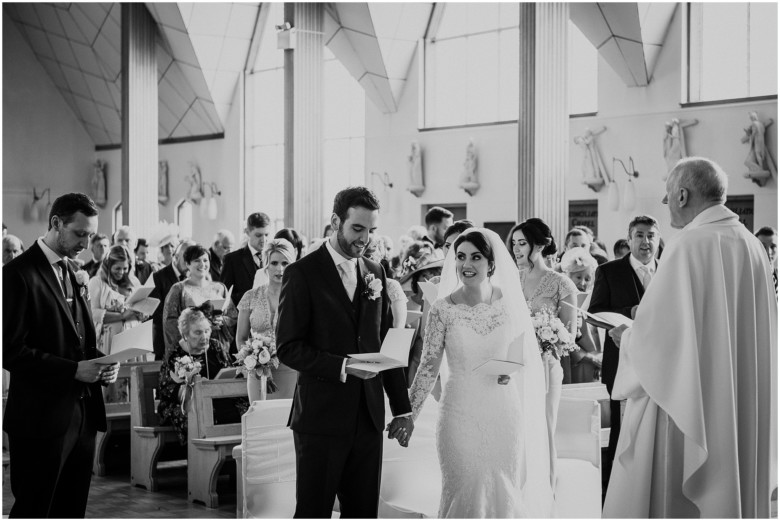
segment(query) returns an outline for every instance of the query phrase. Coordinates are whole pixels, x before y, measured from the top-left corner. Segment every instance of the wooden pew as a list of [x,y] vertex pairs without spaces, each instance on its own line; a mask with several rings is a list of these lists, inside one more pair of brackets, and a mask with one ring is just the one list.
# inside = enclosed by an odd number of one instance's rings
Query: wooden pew
[[[107,427],[106,433],[98,432],[96,436],[96,442],[93,460],[93,475],[102,476],[106,475],[105,454],[112,434],[120,432],[129,432],[131,420],[130,394],[127,401],[105,403]],[[158,373],[160,366],[160,361],[128,363],[120,365],[117,381],[108,388],[117,388],[121,386],[123,381],[129,381],[132,367],[142,367],[144,371]]]
[[156,412],[154,392],[158,385],[160,363],[158,360],[156,370],[141,366],[131,367],[130,378],[130,412],[132,429],[130,433],[131,443],[131,485],[144,487],[151,492],[156,491],[158,487],[157,478],[157,464],[161,450],[165,444],[170,443],[178,444],[178,438],[172,426],[160,426]]
[[203,502],[208,508],[215,508],[219,505],[216,488],[219,472],[225,462],[232,457],[233,448],[241,443],[241,422],[219,425],[214,425],[214,399],[247,397],[247,385],[245,379],[206,380],[196,375],[193,381],[192,397],[188,414],[188,500]]
[[[562,385],[562,398],[595,401],[599,402],[601,417],[601,444],[602,448],[608,447],[610,428],[610,420],[609,416],[610,412],[609,399],[609,395],[604,384],[600,382],[586,382],[588,383],[566,384]],[[561,412],[559,410],[559,422]]]

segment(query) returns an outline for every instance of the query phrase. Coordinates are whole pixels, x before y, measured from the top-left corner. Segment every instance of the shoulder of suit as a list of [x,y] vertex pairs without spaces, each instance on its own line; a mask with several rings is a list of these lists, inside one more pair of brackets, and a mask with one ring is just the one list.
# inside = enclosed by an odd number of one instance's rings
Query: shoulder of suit
[[604,271],[604,272],[612,270],[623,264],[628,262],[628,256],[619,259],[615,259],[607,262],[599,266],[597,269]]
[[230,260],[239,258],[240,257],[248,252],[248,248],[249,247],[245,246],[233,251],[226,254],[223,260],[223,264]]

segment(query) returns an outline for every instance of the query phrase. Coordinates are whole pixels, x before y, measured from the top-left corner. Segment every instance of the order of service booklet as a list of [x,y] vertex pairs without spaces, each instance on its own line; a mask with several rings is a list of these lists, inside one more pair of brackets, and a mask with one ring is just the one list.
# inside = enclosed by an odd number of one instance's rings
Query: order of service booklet
[[415,330],[408,328],[390,328],[387,333],[380,349],[379,353],[363,353],[348,355],[352,358],[361,361],[359,363],[349,365],[356,369],[373,372],[380,372],[385,370],[408,366],[409,353]]
[[490,376],[510,375],[520,370],[523,366],[523,352],[524,332],[509,345],[507,355],[507,359],[489,359],[472,369],[474,373]]
[[581,308],[578,308],[564,301],[561,302],[574,309],[579,313],[582,314],[583,318],[587,323],[597,327],[609,330],[621,325],[632,326],[633,320],[621,314],[612,312],[605,312],[591,313]]
[[152,339],[152,321],[150,320],[134,327],[117,334],[111,338],[111,354],[92,360],[98,363],[105,364],[111,364],[145,356],[153,352]]

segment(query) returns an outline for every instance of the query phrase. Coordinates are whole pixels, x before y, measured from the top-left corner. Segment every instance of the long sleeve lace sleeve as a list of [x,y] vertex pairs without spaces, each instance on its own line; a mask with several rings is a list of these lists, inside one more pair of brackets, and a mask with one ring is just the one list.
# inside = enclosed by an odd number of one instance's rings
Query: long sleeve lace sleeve
[[446,329],[445,321],[442,315],[441,303],[437,302],[431,309],[425,331],[422,357],[415,377],[409,392],[414,421],[416,419],[428,395],[436,383],[444,353],[444,340]]

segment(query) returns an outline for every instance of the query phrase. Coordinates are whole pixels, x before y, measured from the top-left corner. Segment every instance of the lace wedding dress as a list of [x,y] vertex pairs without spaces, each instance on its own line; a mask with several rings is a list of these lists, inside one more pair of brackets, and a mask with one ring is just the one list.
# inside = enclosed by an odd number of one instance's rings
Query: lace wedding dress
[[551,514],[551,497],[538,497],[533,505],[525,504],[523,489],[527,482],[536,482],[529,489],[543,490],[549,475],[531,476],[526,470],[525,425],[519,401],[522,376],[513,375],[508,385],[498,385],[496,376],[475,375],[473,369],[490,358],[506,359],[511,330],[503,300],[471,307],[462,304],[455,305],[445,299],[437,301],[432,307],[425,333],[425,348],[417,375],[410,390],[414,419],[418,415],[425,400],[434,385],[444,360],[448,374],[445,378],[437,427],[437,448],[442,474],[442,494],[439,510],[439,518],[492,518],[547,517]]

